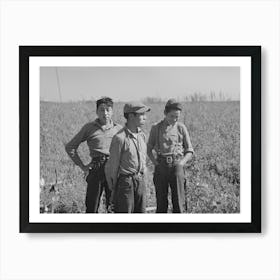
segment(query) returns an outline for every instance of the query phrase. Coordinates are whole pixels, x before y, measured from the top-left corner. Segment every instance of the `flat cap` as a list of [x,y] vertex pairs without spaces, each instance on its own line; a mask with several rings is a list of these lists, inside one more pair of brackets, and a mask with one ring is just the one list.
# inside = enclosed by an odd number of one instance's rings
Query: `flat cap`
[[150,111],[150,108],[143,104],[144,103],[137,102],[134,102],[130,103],[126,103],[124,106],[124,113],[142,113]]
[[165,109],[169,109],[182,110],[182,105],[179,101],[178,103],[175,99],[169,99],[166,104],[165,107]]

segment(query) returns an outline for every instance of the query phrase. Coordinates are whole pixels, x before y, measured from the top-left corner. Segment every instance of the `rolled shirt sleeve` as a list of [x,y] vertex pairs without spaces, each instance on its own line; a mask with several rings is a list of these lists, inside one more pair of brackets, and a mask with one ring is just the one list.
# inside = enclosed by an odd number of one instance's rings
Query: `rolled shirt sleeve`
[[87,137],[88,126],[86,123],[81,129],[73,138],[72,140],[65,145],[65,149],[67,153],[73,161],[76,164],[80,166],[83,165],[83,164],[77,152],[77,150],[79,146],[82,142],[86,141]]
[[190,136],[188,132],[187,127],[183,124],[182,123],[183,133],[183,144],[184,152],[185,154],[189,152],[194,153],[194,152],[190,138]]

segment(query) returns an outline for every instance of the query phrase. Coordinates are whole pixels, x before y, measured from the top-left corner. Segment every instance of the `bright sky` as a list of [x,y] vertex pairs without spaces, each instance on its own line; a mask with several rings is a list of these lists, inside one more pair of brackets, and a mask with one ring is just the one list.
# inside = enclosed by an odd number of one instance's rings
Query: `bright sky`
[[102,96],[109,96],[116,101],[124,101],[139,100],[148,97],[159,97],[165,100],[171,97],[183,99],[187,96],[194,94],[195,92],[210,95],[210,91],[214,91],[217,98],[221,91],[226,98],[233,100],[240,100],[240,67],[40,67],[40,94],[41,100],[50,101],[60,101],[60,95],[63,102],[67,101],[88,100],[96,99]]

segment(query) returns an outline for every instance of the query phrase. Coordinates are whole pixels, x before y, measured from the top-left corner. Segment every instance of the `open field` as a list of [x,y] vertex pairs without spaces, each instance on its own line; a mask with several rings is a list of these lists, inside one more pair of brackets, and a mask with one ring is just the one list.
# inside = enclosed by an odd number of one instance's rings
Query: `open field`
[[[186,102],[180,119],[187,126],[195,152],[195,157],[186,165],[186,197],[188,213],[240,213],[240,102]],[[79,168],[75,167],[65,151],[64,146],[79,130],[85,123],[94,120],[96,107],[94,102],[61,103],[41,102],[40,109],[40,176],[46,183],[40,185],[41,191],[40,200],[41,212],[77,213],[85,211],[84,200],[86,189],[86,183]],[[146,104],[151,107],[144,130],[148,136],[152,124],[163,118],[164,103]],[[156,206],[155,191],[152,179],[153,173],[153,167],[148,159],[148,207]],[[114,121],[124,125],[124,120],[122,112],[123,103],[115,103],[114,108]],[[90,162],[86,142],[79,147],[79,154],[85,163]],[[58,184],[53,189],[48,183],[58,180]],[[105,211],[102,203],[99,211]]]

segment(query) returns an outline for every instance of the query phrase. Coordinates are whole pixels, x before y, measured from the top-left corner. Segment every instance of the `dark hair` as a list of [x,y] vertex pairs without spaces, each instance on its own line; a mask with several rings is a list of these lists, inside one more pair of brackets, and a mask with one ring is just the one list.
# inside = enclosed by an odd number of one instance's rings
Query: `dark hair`
[[138,113],[130,112],[132,113],[124,113],[124,117],[127,121],[128,120],[129,114],[133,114],[134,116]]
[[177,110],[181,111],[182,111],[182,110],[178,108],[170,107],[166,106],[168,107],[165,107],[164,113],[166,114],[173,110],[175,111],[179,111]]
[[107,97],[102,97],[104,98],[98,99],[96,102],[97,108],[98,110],[98,107],[102,104],[106,104],[108,106],[113,107],[113,100],[111,98]]

